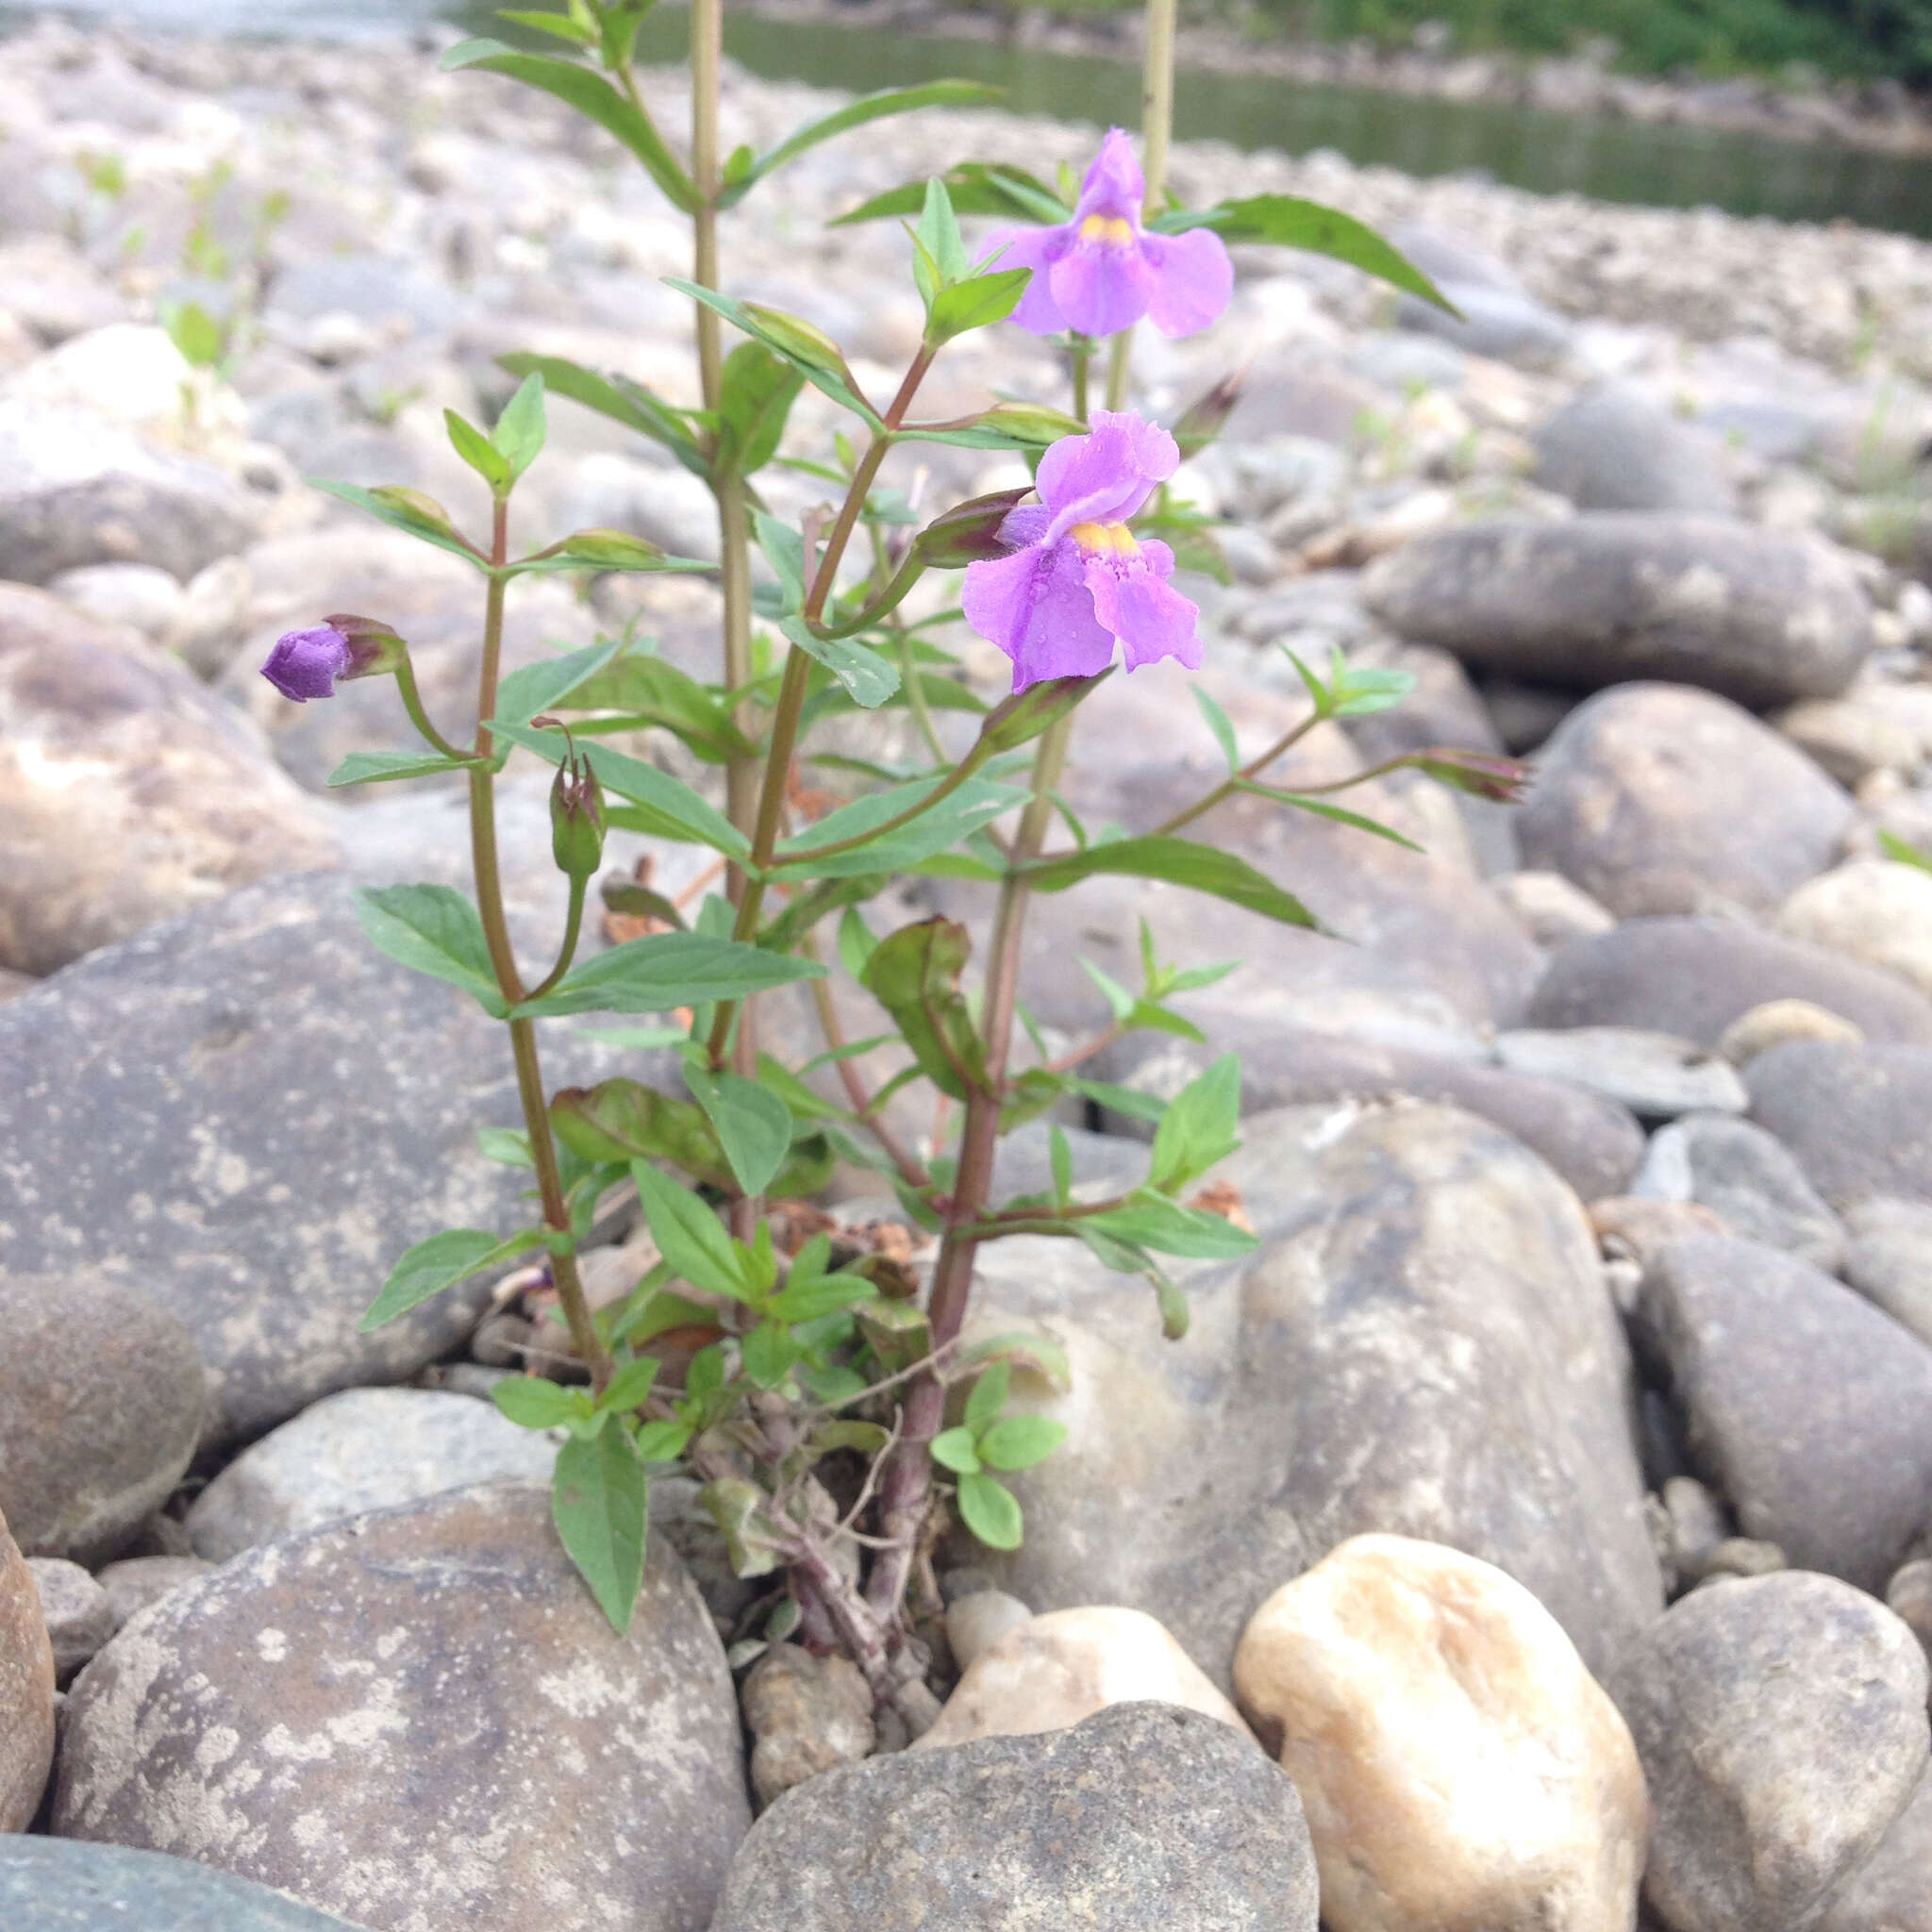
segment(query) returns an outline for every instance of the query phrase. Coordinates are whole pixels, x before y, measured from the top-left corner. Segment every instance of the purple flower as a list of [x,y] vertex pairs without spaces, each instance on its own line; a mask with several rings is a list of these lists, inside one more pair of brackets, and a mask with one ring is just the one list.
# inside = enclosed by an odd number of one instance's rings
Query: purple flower
[[1013,509],[999,525],[998,540],[1013,548],[1008,557],[969,564],[962,596],[967,622],[1013,659],[1015,693],[1042,679],[1092,675],[1108,666],[1118,641],[1129,670],[1169,656],[1192,670],[1201,664],[1197,607],[1170,586],[1174,558],[1168,544],[1134,539],[1126,525],[1179,463],[1178,448],[1170,433],[1130,412],[1095,412],[1091,433],[1057,441],[1041,460],[1036,481],[1041,504]]
[[1112,128],[1085,178],[1074,218],[1058,227],[1008,229],[991,238],[988,248],[1005,247],[996,266],[1035,271],[1012,319],[1035,334],[1049,335],[1067,330],[1092,337],[1113,334],[1149,315],[1158,330],[1171,338],[1191,334],[1213,323],[1228,306],[1234,272],[1224,242],[1210,229],[1194,228],[1174,236],[1147,233],[1141,225],[1144,178],[1124,130]]
[[286,633],[278,640],[262,667],[262,674],[285,698],[299,702],[333,696],[336,681],[349,671],[353,653],[348,637],[331,625],[325,625]]

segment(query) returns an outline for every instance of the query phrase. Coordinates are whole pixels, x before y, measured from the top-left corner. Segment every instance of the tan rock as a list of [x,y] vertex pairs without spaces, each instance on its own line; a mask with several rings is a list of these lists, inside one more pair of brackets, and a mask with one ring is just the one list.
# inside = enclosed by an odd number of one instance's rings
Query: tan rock
[[1886,714],[1873,698],[1808,699],[1788,708],[1774,720],[1777,729],[1816,761],[1830,776],[1854,787],[1877,771],[1914,772],[1923,754],[1917,733]]
[[1899,974],[1923,991],[1932,994],[1932,873],[1913,865],[1879,858],[1855,859],[1801,886],[1780,908],[1774,924],[1788,936],[1839,951]]
[[1641,1261],[1667,1242],[1690,1233],[1727,1233],[1726,1224],[1712,1209],[1694,1202],[1627,1195],[1603,1198],[1590,1205],[1589,1212],[1592,1229],[1608,1253],[1623,1250]]
[[995,1590],[977,1591],[950,1604],[944,1616],[947,1638],[956,1666],[963,1674],[989,1647],[1033,1615],[1029,1607],[1006,1592]]
[[1552,1617],[1528,1591],[1498,1569],[1443,1546],[1383,1534],[1353,1538],[1267,1600],[1249,1624],[1234,1665],[1239,1701],[1294,1780],[1308,1818],[1321,1870],[1324,1924],[1341,1932],[1629,1932],[1649,1834],[1645,1785],[1628,1728]]
[[33,1820],[51,1771],[55,1742],[55,1673],[53,1654],[36,1584],[25,1561],[0,1517],[0,1832],[22,1832]]
[[913,1748],[958,1744],[988,1737],[1029,1735],[1066,1728],[1112,1705],[1135,1702],[1178,1705],[1202,1712],[1247,1734],[1241,1716],[1159,1622],[1141,1611],[1119,1607],[1098,1606],[1069,1608],[1036,1616],[1009,1630],[980,1654],[962,1676],[937,1721]]
[[1560,874],[1548,871],[1522,871],[1491,879],[1490,887],[1539,944],[1557,946],[1574,939],[1593,936],[1611,929],[1617,923],[1615,916],[1602,904]]
[[1780,998],[1761,1003],[1744,1011],[1724,1029],[1718,1042],[1718,1053],[1733,1065],[1741,1067],[1770,1048],[1802,1040],[1821,1040],[1860,1045],[1866,1037],[1861,1027],[1826,1008],[1800,998]]
[[818,1657],[795,1644],[775,1644],[753,1666],[741,1690],[741,1708],[755,1740],[749,1763],[753,1786],[761,1805],[770,1806],[780,1794],[836,1766],[863,1760],[874,1748],[874,1698],[859,1671],[848,1658],[837,1656]]

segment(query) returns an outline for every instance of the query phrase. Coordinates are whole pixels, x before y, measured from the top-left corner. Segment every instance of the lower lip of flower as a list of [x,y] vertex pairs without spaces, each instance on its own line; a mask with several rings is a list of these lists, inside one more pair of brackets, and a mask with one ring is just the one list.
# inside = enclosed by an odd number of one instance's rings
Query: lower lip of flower
[[1070,539],[1084,554],[1091,556],[1109,556],[1124,560],[1140,557],[1141,548],[1124,523],[1116,522],[1104,524],[1089,522],[1074,525],[1068,532]]
[[1082,243],[1120,247],[1130,246],[1135,239],[1132,224],[1125,219],[1094,214],[1087,217],[1081,223],[1077,240]]

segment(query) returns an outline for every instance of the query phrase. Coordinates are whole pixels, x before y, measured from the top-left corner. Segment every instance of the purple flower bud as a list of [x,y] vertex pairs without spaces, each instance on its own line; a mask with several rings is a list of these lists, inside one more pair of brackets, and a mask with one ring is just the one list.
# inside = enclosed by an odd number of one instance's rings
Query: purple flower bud
[[332,696],[338,680],[351,668],[352,653],[348,639],[339,629],[327,625],[285,634],[278,640],[262,667],[262,674],[284,696],[297,703]]

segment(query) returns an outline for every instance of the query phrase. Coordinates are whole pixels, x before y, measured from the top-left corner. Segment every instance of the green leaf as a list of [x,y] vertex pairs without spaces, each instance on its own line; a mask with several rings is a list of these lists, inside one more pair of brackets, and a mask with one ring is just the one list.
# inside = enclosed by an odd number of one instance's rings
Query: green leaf
[[[567,655],[524,666],[503,677],[497,692],[496,714],[489,728],[498,732],[510,724],[526,725],[532,718],[554,709],[609,661],[623,646],[618,641],[605,641]],[[555,741],[562,748],[560,734]]]
[[782,437],[790,411],[804,384],[803,373],[758,341],[741,343],[724,361],[722,374],[719,411],[721,429],[715,470],[717,476],[751,476],[772,459]]
[[1202,211],[1181,210],[1159,216],[1147,225],[1160,233],[1175,233],[1197,227],[1209,227],[1228,242],[1257,242],[1291,247],[1337,258],[1455,314],[1459,313],[1428,277],[1374,231],[1354,218],[1324,205],[1286,195],[1264,194],[1222,203]]
[[628,1629],[642,1574],[647,1529],[648,1476],[627,1432],[619,1428],[606,1428],[588,1438],[575,1436],[559,1450],[553,1481],[552,1514],[559,1538],[613,1629],[622,1634]]
[[698,1289],[740,1301],[749,1298],[744,1258],[710,1208],[690,1190],[680,1186],[642,1159],[632,1163],[632,1175],[638,1186],[641,1207],[662,1257],[679,1277]]
[[[941,179],[934,178],[927,180],[924,199],[915,234],[941,286],[962,281],[971,275],[971,263],[948,192]],[[937,288],[927,292],[927,305],[929,312]]]
[[185,360],[196,368],[212,367],[220,363],[226,350],[221,327],[198,303],[188,302],[166,306],[162,318],[168,335]]
[[1378,837],[1410,851],[1421,853],[1426,849],[1381,822],[1318,798],[1313,798],[1252,780],[1239,780],[1236,789],[1245,793],[1268,798],[1273,801]]
[[742,1579],[768,1574],[779,1566],[781,1553],[768,1544],[776,1538],[777,1526],[765,1511],[766,1493],[755,1484],[740,1478],[723,1478],[708,1483],[696,1498],[712,1517],[725,1541],[728,1557],[734,1573]]
[[556,1137],[581,1158],[593,1163],[625,1162],[641,1157],[666,1159],[710,1185],[723,1189],[730,1182],[730,1170],[708,1120],[695,1103],[673,1098],[626,1076],[617,1076],[590,1089],[561,1089],[551,1101],[550,1117]]
[[671,731],[692,752],[708,762],[721,763],[756,754],[757,746],[733,722],[729,705],[708,687],[659,657],[633,651],[572,691],[568,708],[619,712],[622,717],[581,726],[585,730],[658,725]]
[[759,1387],[770,1390],[779,1386],[802,1358],[805,1351],[783,1324],[767,1320],[742,1339],[741,1358],[746,1375]]
[[958,1503],[964,1524],[981,1542],[991,1548],[1004,1551],[1017,1550],[1023,1540],[1024,1526],[1021,1507],[1011,1491],[991,1475],[977,1473],[960,1475],[958,1490]]
[[860,983],[888,1009],[926,1076],[953,1099],[963,1100],[987,1084],[985,1053],[958,982],[972,944],[964,925],[939,917],[901,928],[877,945],[866,965]]
[[1192,1081],[1169,1104],[1155,1135],[1147,1185],[1158,1192],[1171,1195],[1203,1174],[1239,1147],[1241,1073],[1239,1057],[1231,1052],[1219,1058]]
[[645,540],[621,530],[594,527],[576,531],[544,550],[514,560],[504,567],[503,575],[626,572],[708,575],[717,572],[717,563],[670,555]]
[[640,1407],[651,1392],[661,1365],[655,1357],[641,1357],[627,1362],[615,1373],[596,1405],[599,1410],[622,1414]]
[[961,1369],[979,1361],[1002,1361],[1026,1370],[1041,1377],[1054,1392],[1066,1393],[1072,1389],[1071,1364],[1062,1345],[1045,1335],[1018,1331],[987,1338],[963,1347],[958,1353],[958,1361]]
[[356,895],[357,919],[373,945],[397,962],[467,991],[495,1019],[507,1018],[509,1008],[497,988],[480,915],[470,898],[454,889],[436,884],[360,890]]
[[640,1460],[647,1464],[674,1462],[681,1456],[694,1432],[688,1424],[673,1417],[643,1424],[635,1434],[635,1448]]
[[966,1426],[944,1429],[932,1440],[930,1450],[933,1459],[946,1469],[964,1474],[977,1473],[981,1466],[975,1444],[974,1432]]
[[1070,1199],[1073,1186],[1073,1171],[1070,1142],[1063,1129],[1057,1122],[1049,1126],[1049,1146],[1056,1202],[1063,1205]]
[[484,1158],[500,1164],[525,1169],[533,1169],[535,1164],[527,1130],[494,1127],[478,1129],[476,1136],[478,1149]]
[[446,551],[487,572],[489,560],[459,536],[444,508],[422,492],[391,485],[371,489],[312,477],[308,479],[311,486],[424,541]]
[[723,1000],[734,1000],[784,984],[824,976],[825,968],[811,961],[776,955],[749,944],[676,931],[628,941],[577,964],[552,992],[511,1008],[510,1017],[553,1017],[591,1010],[655,1013]]
[[973,831],[1025,803],[1028,794],[1019,788],[969,778],[902,824],[843,853],[826,853],[826,848],[871,833],[915,808],[947,782],[943,774],[869,794],[841,807],[778,846],[770,871],[774,878],[848,876],[902,870],[958,842]]
[[[589,763],[606,791],[639,808],[636,815],[611,810],[608,823],[682,842],[703,843],[731,858],[746,858],[751,847],[743,834],[689,786],[652,766],[602,743],[579,742],[576,753]],[[563,761],[567,749],[561,733],[539,730],[507,718],[491,722],[491,730],[557,765]]]
[[1065,1424],[1039,1415],[1018,1415],[994,1422],[980,1438],[978,1445],[980,1459],[990,1468],[1005,1472],[1021,1471],[1037,1465],[1061,1444],[1068,1432]]
[[688,1088],[711,1123],[741,1189],[748,1197],[762,1194],[785,1159],[791,1141],[792,1115],[785,1101],[755,1081],[731,1073],[709,1073],[687,1064],[684,1074]]
[[358,1332],[369,1333],[412,1309],[453,1285],[543,1243],[543,1230],[525,1229],[506,1240],[480,1229],[447,1230],[411,1247],[396,1263],[379,1294],[358,1323]]
[[1234,728],[1224,708],[1199,683],[1190,686],[1195,702],[1223,752],[1230,773],[1237,772],[1241,765]]
[[1028,867],[1023,874],[1036,891],[1058,891],[1096,874],[1120,874],[1162,880],[1206,892],[1283,923],[1320,931],[1319,922],[1299,900],[1232,852],[1172,837],[1143,837],[1112,841]]
[[564,14],[504,8],[497,10],[497,17],[532,30],[542,32],[569,41],[580,46],[589,47],[596,44],[597,37],[594,29],[581,22]]
[[780,619],[778,627],[789,641],[825,667],[861,708],[874,709],[900,690],[900,675],[896,667],[872,648],[850,639],[821,639],[814,634],[802,617],[791,616]]
[[932,107],[991,106],[1003,99],[1004,90],[971,82],[946,79],[907,88],[885,90],[862,95],[836,110],[802,125],[778,145],[758,158],[742,180],[722,197],[723,206],[731,207],[755,184],[817,143],[878,119]]
[[1877,834],[1877,841],[1882,854],[1890,860],[1932,872],[1932,855],[1895,834],[1881,828]]
[[798,1278],[799,1272],[795,1267],[791,1280],[767,1303],[772,1312],[789,1323],[807,1323],[876,1298],[876,1287],[858,1274],[844,1272]]
[[670,450],[685,468],[701,476],[708,474],[708,463],[683,413],[655,396],[640,383],[617,375],[605,376],[561,358],[518,353],[499,358],[499,365],[518,376],[541,375],[550,393],[565,397],[622,424]]
[[1155,1095],[1131,1088],[1071,1076],[1067,1084],[1072,1091],[1101,1107],[1137,1120],[1157,1123],[1164,1116],[1166,1103]]
[[574,1420],[582,1420],[585,1404],[580,1392],[540,1376],[525,1374],[507,1377],[493,1385],[491,1395],[497,1409],[510,1421],[523,1427],[540,1431],[561,1426]]
[[[1045,183],[1023,170],[1002,163],[966,162],[952,168],[943,178],[954,211],[959,215],[999,217],[1030,225],[1058,225],[1069,221],[1074,210]],[[830,225],[845,225],[891,216],[918,216],[924,205],[927,183],[923,179],[882,193],[833,221]]]
[[850,908],[842,915],[838,933],[838,947],[841,964],[851,977],[862,981],[872,957],[879,942],[856,908]]
[[696,214],[700,202],[693,186],[646,116],[599,75],[566,59],[518,52],[494,40],[477,39],[460,42],[444,53],[440,64],[444,72],[474,67],[507,75],[553,95],[615,136],[631,151],[668,199],[684,213]]
[[346,756],[325,782],[331,788],[436,775],[471,769],[473,759],[453,759],[437,753],[352,752]]
[[1158,1196],[1142,1194],[1124,1207],[1082,1219],[1079,1224],[1114,1239],[1157,1252],[1204,1259],[1226,1259],[1251,1253],[1259,1245],[1257,1239],[1219,1215],[1179,1206]]
[[547,435],[541,375],[533,373],[526,375],[500,415],[491,434],[491,441],[508,467],[509,481],[514,485],[541,451]]
[[1018,307],[1033,273],[1024,268],[996,271],[940,290],[933,300],[928,325],[928,340],[941,344],[969,331],[999,323]]
[[965,1405],[964,1417],[966,1423],[977,1428],[989,1424],[1004,1407],[1009,1393],[1010,1373],[1006,1362],[995,1362],[977,1378]]
[[510,465],[490,439],[453,409],[445,408],[443,414],[448,439],[458,457],[498,494],[506,491],[511,480]]
[[799,371],[806,380],[878,431],[885,425],[875,410],[860,396],[841,351],[824,334],[798,318],[755,305],[747,305],[686,280],[667,276],[666,283],[720,314],[746,334],[761,341]]

